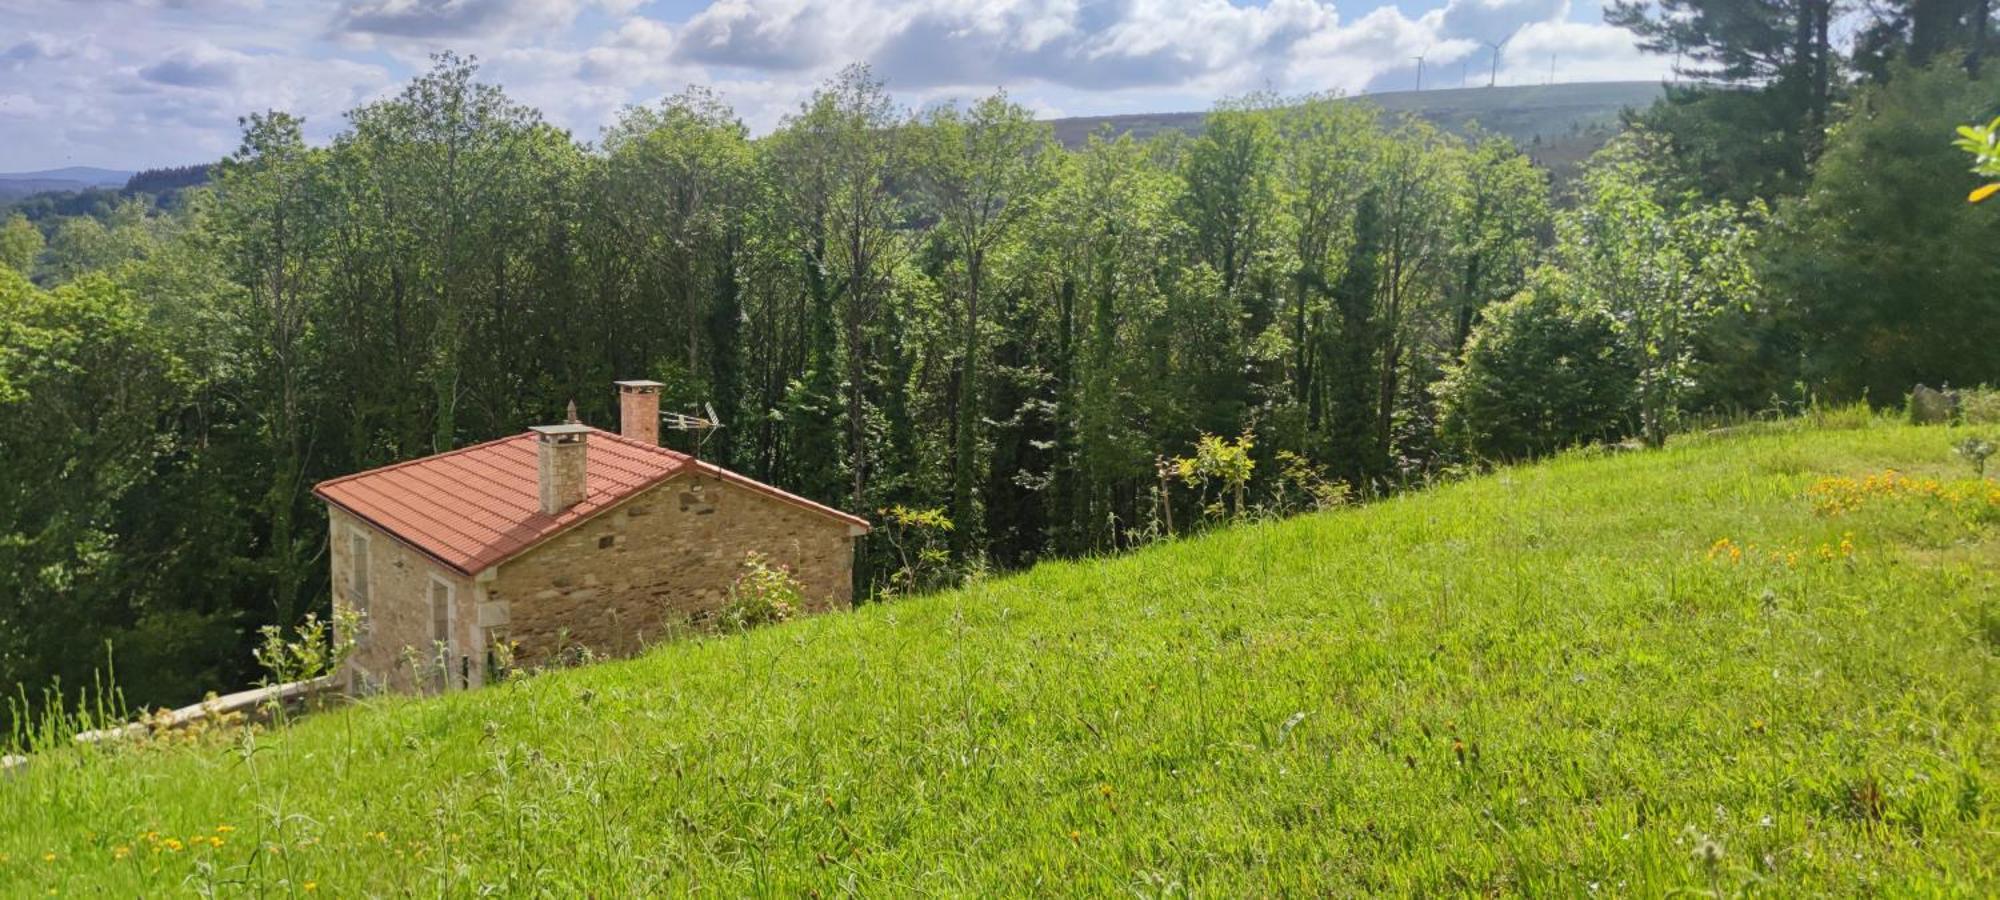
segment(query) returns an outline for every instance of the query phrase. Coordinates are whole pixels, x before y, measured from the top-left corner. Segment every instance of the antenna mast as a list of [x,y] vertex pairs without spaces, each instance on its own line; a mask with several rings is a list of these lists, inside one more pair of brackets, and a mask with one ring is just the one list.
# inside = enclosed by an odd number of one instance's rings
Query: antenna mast
[[660,413],[663,425],[668,428],[679,431],[695,432],[695,448],[694,457],[699,463],[707,439],[716,430],[724,426],[710,403],[704,403],[705,417],[697,415],[675,412]]

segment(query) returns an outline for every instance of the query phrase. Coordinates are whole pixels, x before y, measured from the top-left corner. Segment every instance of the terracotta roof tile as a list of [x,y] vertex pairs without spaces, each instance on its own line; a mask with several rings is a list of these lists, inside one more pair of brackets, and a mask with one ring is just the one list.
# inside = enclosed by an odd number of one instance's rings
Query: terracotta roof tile
[[691,469],[814,511],[866,531],[867,521],[682,454],[593,428],[587,441],[586,499],[552,517],[540,512],[536,434],[525,433],[322,482],[314,488],[315,495],[363,519],[460,572],[471,575],[495,565],[644,490]]

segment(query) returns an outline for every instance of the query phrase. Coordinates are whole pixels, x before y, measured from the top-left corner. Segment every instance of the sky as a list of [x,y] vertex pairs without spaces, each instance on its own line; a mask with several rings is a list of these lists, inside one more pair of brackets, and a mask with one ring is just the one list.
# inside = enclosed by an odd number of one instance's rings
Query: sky
[[1505,41],[1496,80],[1505,84],[1665,78],[1668,61],[1638,53],[1627,33],[1602,23],[1597,0],[1044,0],[108,0],[0,0],[0,172],[80,165],[125,169],[215,161],[235,149],[239,116],[274,108],[306,117],[309,137],[323,141],[342,129],[346,110],[393,95],[441,49],[476,56],[487,79],[584,140],[595,140],[627,105],[649,103],[694,83],[718,90],[755,134],[775,129],[816,86],[850,63],[867,62],[902,103],[914,107],[979,97],[1001,88],[1042,117],[1196,110],[1249,91],[1361,93],[1415,88],[1418,56],[1424,57],[1424,89],[1485,84],[1492,62],[1490,44]]

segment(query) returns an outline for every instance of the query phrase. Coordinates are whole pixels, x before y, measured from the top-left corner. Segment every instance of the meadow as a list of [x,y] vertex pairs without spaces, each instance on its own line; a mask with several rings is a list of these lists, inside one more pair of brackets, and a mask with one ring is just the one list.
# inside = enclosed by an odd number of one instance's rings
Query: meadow
[[1650,896],[1677,893],[1992,895],[2000,889],[2000,482],[1978,479],[1949,449],[1963,431],[1852,417],[1841,423],[1780,423],[1676,440],[1662,452],[1579,452],[1362,507],[1223,529],[1118,558],[1049,564],[959,590],[659,648],[640,658],[536,675],[446,698],[375,698],[279,727],[106,749],[46,748],[0,783],[0,893],[140,895],[193,892],[352,896],[394,894],[1028,895],[1508,894]]

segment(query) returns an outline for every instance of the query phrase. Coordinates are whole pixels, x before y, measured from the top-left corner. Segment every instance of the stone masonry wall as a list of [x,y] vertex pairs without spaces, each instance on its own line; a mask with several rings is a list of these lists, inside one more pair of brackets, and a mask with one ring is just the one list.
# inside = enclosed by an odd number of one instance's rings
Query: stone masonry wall
[[[459,687],[462,656],[469,658],[470,675],[475,685],[483,681],[485,643],[474,637],[478,587],[474,582],[341,509],[330,506],[330,559],[334,601],[367,611],[343,680],[350,693],[372,693],[380,690],[435,691],[442,685],[435,657],[431,595],[433,578],[450,586],[451,622],[449,681],[441,686]],[[349,536],[356,533],[366,536],[368,590],[365,602],[351,591],[349,576],[353,545]],[[406,647],[419,656],[418,668],[413,670]]]
[[704,474],[690,472],[658,485],[503,564],[485,589],[479,620],[518,645],[517,664],[535,666],[570,646],[582,645],[602,654],[627,655],[715,614],[751,550],[789,566],[805,588],[809,612],[849,606],[854,547],[848,524]]

